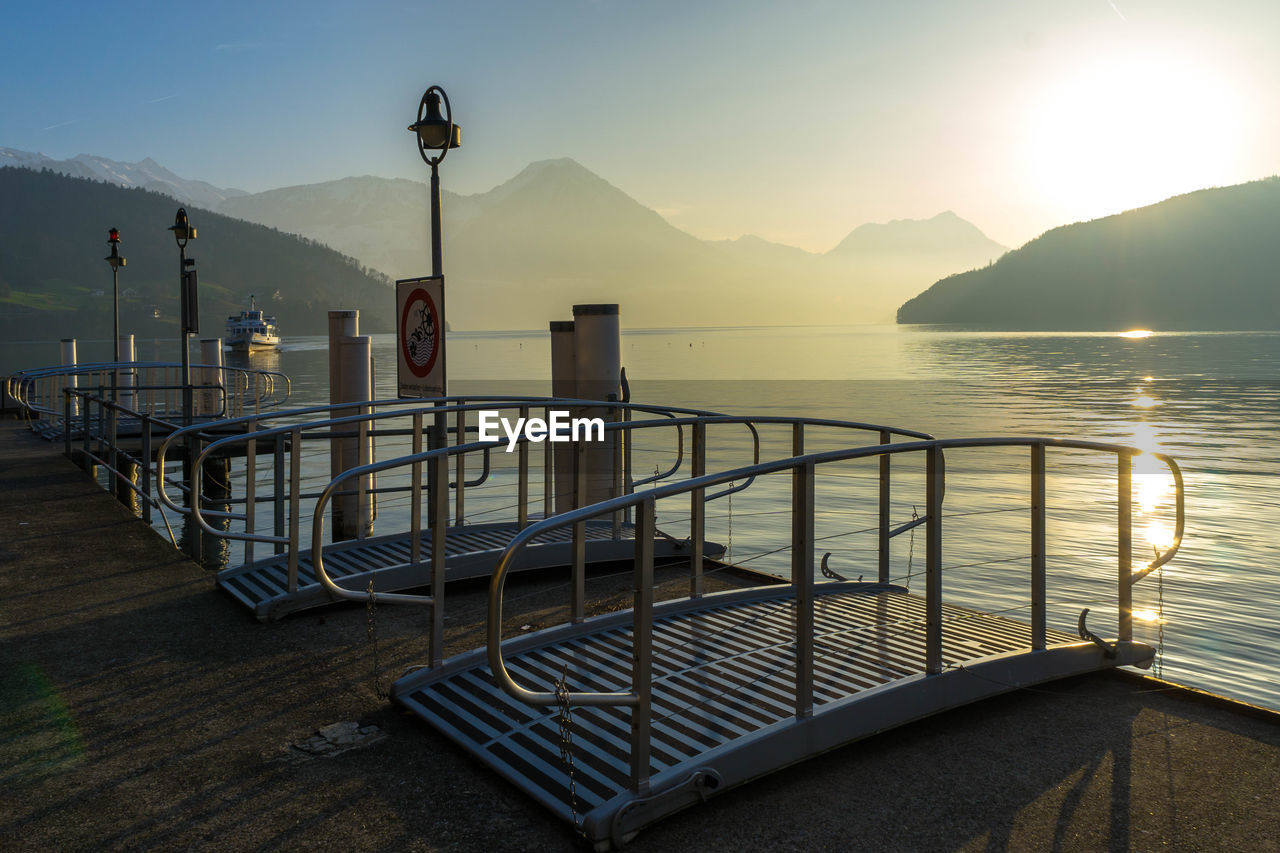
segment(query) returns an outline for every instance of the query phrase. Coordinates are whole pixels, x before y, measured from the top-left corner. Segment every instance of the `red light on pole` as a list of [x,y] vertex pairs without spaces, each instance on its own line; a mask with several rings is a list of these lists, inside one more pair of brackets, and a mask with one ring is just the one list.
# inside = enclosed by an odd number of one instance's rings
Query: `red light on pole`
[[119,234],[119,230],[116,228],[110,228],[109,231],[109,243],[116,243],[120,242]]

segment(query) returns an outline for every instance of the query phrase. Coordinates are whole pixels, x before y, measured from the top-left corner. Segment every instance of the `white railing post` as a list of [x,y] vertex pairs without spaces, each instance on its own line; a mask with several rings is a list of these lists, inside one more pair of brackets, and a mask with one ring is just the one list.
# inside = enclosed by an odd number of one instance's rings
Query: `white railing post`
[[[464,523],[465,511],[464,507],[465,493],[465,453],[460,452],[455,455],[455,473],[456,483],[454,501],[454,507],[455,525],[460,526]],[[455,413],[455,445],[460,446],[466,444],[466,411],[461,409]]]
[[[288,502],[289,512],[288,576],[287,580],[289,592],[297,592],[298,586],[299,538],[301,490],[302,438],[301,429],[295,428],[290,432],[290,466]],[[278,435],[277,441],[282,437]]]
[[[517,510],[517,529],[522,530],[528,526],[529,500],[529,442],[523,440],[518,447]],[[529,405],[522,405],[519,409],[519,417],[527,423],[530,413]]]
[[1047,603],[1046,598],[1046,494],[1045,445],[1035,443],[1031,448],[1031,643],[1032,650],[1043,650],[1046,646]]
[[944,476],[942,450],[935,445],[928,447],[926,469],[926,503],[927,507],[926,544],[926,674],[939,674],[942,669],[942,497],[944,489]]
[[[798,719],[811,718],[813,711],[814,650],[814,522],[815,466],[811,461],[792,467],[792,583],[795,602],[795,712]],[[798,424],[796,430],[797,445],[802,443],[802,434]]]
[[449,458],[444,447],[439,447],[439,454],[431,459],[429,490],[437,497],[431,506],[431,533],[432,555],[431,578],[432,622],[429,658],[431,667],[437,667],[443,662],[444,648],[443,628],[446,573],[446,544],[449,513],[448,487],[449,479]]
[[[878,529],[878,579],[880,583],[888,583],[890,579],[890,539],[891,517],[891,457],[887,452],[879,456],[879,506]],[[890,444],[892,436],[889,431],[881,430],[879,434],[880,444],[885,445]]]
[[[257,440],[255,434],[257,430],[257,419],[251,419],[246,424],[245,430],[248,436],[246,443],[245,470],[246,493],[245,502],[245,534],[251,538],[256,532],[256,472]],[[251,564],[254,560],[254,540],[250,538],[244,542],[244,564]]]
[[[691,547],[690,562],[691,577],[690,582],[690,598],[700,598],[703,593],[703,567],[706,509],[704,500],[705,496],[705,488],[696,488],[690,492],[690,543]],[[705,474],[706,426],[701,420],[693,424],[692,437],[692,464],[691,477],[695,479]]]
[[[585,599],[585,578],[586,520],[580,520],[573,523],[572,532],[572,560],[571,621],[576,624],[584,621]],[[580,508],[585,500],[587,485],[587,464],[584,457],[586,442],[578,442],[573,445],[573,508]],[[638,527],[635,532],[638,542],[640,534]]]
[[[421,504],[422,482],[422,461],[415,461],[411,467],[410,502],[410,563],[416,566],[421,563]],[[423,415],[420,410],[414,412],[412,418],[412,443],[411,452],[415,457],[422,453],[423,437]]]
[[650,736],[652,680],[653,582],[655,518],[655,503],[652,498],[640,502],[636,516],[633,619],[633,661],[632,682],[637,701],[631,712],[631,780],[633,792],[642,795],[649,793]]
[[1122,452],[1118,456],[1118,488],[1117,492],[1118,520],[1118,639],[1122,641],[1132,640],[1132,455]]

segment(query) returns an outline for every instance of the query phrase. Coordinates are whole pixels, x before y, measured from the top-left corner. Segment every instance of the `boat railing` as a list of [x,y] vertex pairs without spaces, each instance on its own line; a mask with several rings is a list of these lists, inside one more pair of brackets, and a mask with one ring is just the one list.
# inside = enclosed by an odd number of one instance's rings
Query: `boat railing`
[[[622,420],[605,424],[604,433],[621,436],[624,444],[631,444],[637,436],[654,430],[691,431],[687,484],[705,477],[711,445],[707,429],[716,427],[748,430],[753,439],[753,464],[759,464],[761,428],[778,427],[786,431],[791,456],[803,452],[806,432],[811,436],[823,429],[849,443],[849,432],[869,432],[885,443],[898,439],[930,438],[924,433],[887,426],[829,419],[779,416],[685,415],[674,417],[645,420]],[[397,469],[410,468],[411,509],[410,536],[413,563],[421,561],[417,543],[424,528],[419,509],[424,490],[445,490],[450,456],[493,449],[496,442],[480,441],[445,449],[424,451],[355,468],[334,477],[320,494],[313,515],[311,538],[312,567],[318,579],[334,597],[365,602],[368,591],[347,589],[336,583],[324,569],[323,541],[326,504],[343,491],[346,480],[371,476]],[[431,530],[431,594],[423,595],[404,593],[376,593],[379,602],[426,605],[433,607],[433,636],[430,653],[433,666],[443,659],[442,635],[445,567],[449,513],[444,501],[436,503],[424,529]],[[750,468],[735,468],[741,475],[717,480],[718,490],[696,489],[690,519],[691,596],[702,596],[702,571],[707,504],[749,488],[756,479]],[[878,489],[885,496],[877,524],[880,573],[888,575],[889,540],[918,526],[923,520],[908,521],[895,527],[891,522],[889,500],[891,470],[886,457],[880,467]],[[517,529],[552,529],[566,525],[550,523],[568,516],[564,512],[536,523],[529,514],[529,439],[518,442]],[[572,524],[572,582],[571,619],[576,622],[584,619],[586,531],[585,519]],[[578,518],[587,504],[587,471],[581,461],[584,443],[578,443],[572,473],[573,516]],[[589,517],[607,515],[616,538],[624,519],[630,524],[630,510],[636,503],[620,499],[617,510],[589,513]],[[670,488],[646,481],[650,488],[636,492],[634,482],[614,475],[615,484],[624,485],[624,495],[649,494],[651,489]],[[655,530],[642,531],[637,520],[633,535],[649,537],[651,550]],[[608,500],[592,506],[613,505]],[[290,578],[297,569],[291,561]],[[633,410],[647,408],[629,404]]]
[[[1133,641],[1133,586],[1175,556],[1184,532],[1184,491],[1181,473],[1175,461],[1162,453],[1150,454],[1166,466],[1173,477],[1176,522],[1171,544],[1139,569],[1133,569],[1133,458],[1144,451],[1125,446],[1087,441],[1030,437],[933,440],[868,446],[803,454],[803,427],[798,424],[795,456],[700,476],[586,506],[533,523],[515,535],[499,559],[489,584],[487,654],[491,675],[508,695],[532,705],[623,706],[631,708],[630,773],[632,791],[647,794],[649,783],[649,733],[652,720],[651,691],[654,674],[654,563],[652,546],[657,501],[688,496],[694,537],[703,535],[696,521],[701,497],[708,490],[746,478],[789,473],[791,481],[790,595],[794,600],[794,706],[797,719],[810,717],[814,710],[814,639],[815,478],[818,471],[844,461],[912,455],[925,456],[925,636],[924,677],[943,672],[943,497],[945,486],[944,452],[982,448],[1027,448],[1030,452],[1030,649],[1046,649],[1047,600],[1046,569],[1046,452],[1067,449],[1113,454],[1117,461],[1117,644]],[[612,692],[572,692],[563,684],[558,691],[530,689],[516,682],[507,668],[503,648],[503,603],[506,580],[524,548],[540,536],[628,509],[635,512],[634,600],[632,611],[632,666],[629,688]],[[1108,645],[1084,628],[1081,614],[1080,637]],[[580,566],[574,566],[576,591]]]

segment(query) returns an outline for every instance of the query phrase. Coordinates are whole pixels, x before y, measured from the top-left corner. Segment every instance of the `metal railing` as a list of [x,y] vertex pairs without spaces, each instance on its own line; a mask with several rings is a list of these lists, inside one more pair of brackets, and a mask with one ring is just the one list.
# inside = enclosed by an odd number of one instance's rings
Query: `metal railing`
[[[64,455],[79,462],[84,468],[99,467],[107,474],[107,490],[119,495],[122,489],[131,492],[137,504],[136,510],[147,524],[152,523],[152,509],[160,509],[163,518],[163,507],[152,493],[151,453],[156,433],[165,433],[177,428],[176,424],[135,411],[115,401],[111,389],[86,390],[67,388],[63,390],[65,414],[61,420]],[[129,430],[129,437],[137,439],[137,452],[132,451],[133,444],[122,441],[121,422],[137,428]],[[166,529],[175,546],[177,542],[168,520],[164,518]]]
[[[814,518],[815,474],[821,467],[842,461],[924,453],[926,501],[925,674],[942,673],[942,504],[945,481],[943,451],[956,449],[1027,447],[1030,451],[1031,556],[1030,565],[1031,648],[1038,651],[1047,647],[1045,455],[1050,447],[1110,453],[1117,457],[1118,642],[1133,640],[1132,586],[1174,557],[1184,532],[1184,490],[1180,469],[1170,456],[1151,454],[1166,465],[1174,480],[1176,524],[1171,545],[1139,570],[1133,569],[1132,516],[1132,459],[1143,451],[1121,445],[1073,440],[1023,437],[937,440],[872,446],[796,456],[659,486],[648,491],[604,501],[532,524],[514,537],[498,561],[491,580],[488,607],[487,653],[494,680],[512,697],[534,705],[627,706],[632,709],[630,760],[631,789],[642,794],[648,787],[651,708],[654,592],[652,547],[656,501],[688,494],[694,507],[705,490],[745,478],[790,471],[792,482],[791,593],[796,601],[794,714],[801,719],[811,716],[814,708]],[[634,604],[632,612],[633,664],[630,689],[625,692],[537,692],[521,686],[510,675],[503,656],[503,594],[507,577],[522,551],[533,540],[554,530],[629,508],[636,512]]]
[[[540,397],[475,396],[444,398],[408,406],[404,399],[336,404],[217,422],[215,430],[199,424],[168,435],[157,454],[157,469],[162,471],[171,448],[194,442],[193,483],[177,485],[186,497],[181,505],[171,497],[164,480],[156,488],[162,504],[178,513],[190,514],[204,533],[245,543],[245,563],[252,562],[255,544],[290,555],[290,591],[296,590],[296,562],[303,548],[298,520],[306,514],[302,502],[340,496],[364,500],[397,493],[409,495],[411,541],[416,542],[421,529],[420,504],[422,494],[453,495],[453,523],[466,523],[466,490],[488,482],[492,469],[490,456],[503,446],[494,442],[466,442],[478,429],[467,417],[488,410],[524,417],[557,409],[602,409],[611,421],[625,421],[640,412],[661,418],[652,425],[675,424],[679,416],[714,416],[714,412],[644,404]],[[419,470],[407,485],[373,485],[373,475],[414,464],[403,455],[376,464],[374,440],[398,439],[409,444],[409,455],[423,452],[423,440],[435,430],[445,438],[431,442],[440,445],[452,439],[455,444],[433,448],[453,470],[453,479],[423,489]],[[358,451],[357,466],[338,476],[338,482],[361,478],[351,489],[303,491],[304,448],[352,439]],[[204,461],[228,453],[245,456],[244,495],[218,499],[216,503],[242,506],[238,512],[204,508],[188,497],[198,491]],[[675,426],[670,453],[674,460],[647,477],[631,476],[631,443],[620,444],[615,453],[610,478],[618,494],[674,476],[685,462],[685,420]],[[519,473],[514,484],[520,525],[528,523],[533,482],[527,441],[518,445]],[[555,502],[554,445],[548,441],[543,448],[541,470],[543,514],[552,514]],[[263,444],[270,448],[273,464],[269,494],[260,495],[256,459]],[[272,533],[257,531],[256,504],[269,503],[273,516]],[[479,476],[467,480],[468,458],[479,454]],[[211,526],[210,521],[238,523],[240,530]],[[752,459],[759,460],[759,438],[752,434]],[[333,412],[355,412],[332,417]]]
[[[69,389],[111,389],[116,402],[135,415],[180,422],[182,418],[182,367],[180,363],[157,362],[105,362],[70,366],[52,366],[19,371],[6,379],[6,391],[22,409],[32,427],[41,420],[55,430],[62,428],[65,417],[64,392]],[[287,403],[292,389],[289,378],[280,372],[228,366],[195,364],[190,366],[193,388],[204,389],[195,394],[195,414],[200,417],[237,417],[279,407]]]
[[[658,429],[676,430],[681,437],[686,426],[691,433],[688,483],[706,478],[708,427],[743,427],[754,438],[754,464],[759,465],[760,427],[781,426],[788,430],[792,456],[803,454],[806,430],[831,429],[847,444],[849,431],[872,432],[884,443],[900,438],[932,438],[923,433],[893,427],[828,419],[776,416],[733,416],[710,413],[676,417],[658,408],[628,404],[632,410],[661,410],[667,418],[642,421],[626,420],[605,424],[605,432],[625,435],[628,445],[635,434]],[[346,480],[410,466],[413,507],[418,507],[422,490],[422,468],[428,467],[428,488],[442,489],[447,480],[449,456],[492,449],[494,442],[476,442],[439,450],[427,451],[358,467],[333,478],[321,493],[313,514],[311,545],[313,568],[318,579],[334,597],[362,601],[368,599],[368,592],[347,589],[337,584],[325,571],[323,550],[324,508]],[[573,516],[572,546],[571,621],[584,620],[585,592],[586,517],[609,515],[615,538],[619,535],[620,521],[634,504],[621,497],[616,510],[592,512],[585,508],[586,473],[576,453],[573,475],[574,511],[531,523],[528,510],[528,439],[519,443],[517,525],[520,530],[549,529],[566,526],[555,522]],[[376,594],[380,602],[426,605],[433,607],[433,633],[428,648],[432,666],[443,661],[443,611],[448,510],[437,502],[434,517],[427,520],[431,536],[431,595],[383,592]],[[738,477],[716,480],[726,488],[708,494],[705,487],[695,487],[690,514],[690,597],[703,595],[703,564],[706,504],[749,488],[756,478],[752,468],[737,468]],[[923,523],[920,519],[893,528],[889,514],[890,468],[887,456],[880,468],[880,493],[885,496],[877,526],[880,545],[879,573],[888,577],[888,540]],[[651,520],[636,519],[634,534],[639,549],[647,536],[650,555],[656,533]],[[410,526],[411,562],[419,563],[418,543],[422,529],[420,514],[415,513]],[[653,478],[633,482],[624,476],[625,495],[635,494],[634,487],[643,483],[660,490]],[[615,502],[607,500],[592,507],[612,506]],[[290,562],[290,578],[295,577],[296,565]],[[665,473],[674,474],[680,462]]]

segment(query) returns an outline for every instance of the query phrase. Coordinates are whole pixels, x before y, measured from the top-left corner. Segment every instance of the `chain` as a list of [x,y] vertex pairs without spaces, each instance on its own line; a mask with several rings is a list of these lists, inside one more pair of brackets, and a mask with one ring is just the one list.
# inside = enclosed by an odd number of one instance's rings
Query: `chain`
[[1155,675],[1158,679],[1162,677],[1164,649],[1165,620],[1164,615],[1163,565],[1157,569],[1158,607],[1157,618],[1158,642],[1155,669]]
[[373,659],[372,681],[376,695],[382,699],[388,698],[389,694],[382,686],[380,672],[380,659],[376,625],[376,596],[373,580],[371,576],[367,592],[367,636],[372,647]]
[[[910,531],[909,544],[909,550],[905,585],[908,590],[912,574],[912,567],[914,551],[914,541],[916,529],[914,526]],[[913,504],[912,521],[916,521],[919,517],[917,507]]]
[[568,662],[563,665],[561,677],[555,683],[555,693],[557,705],[559,709],[558,720],[560,739],[560,758],[567,765],[570,803],[573,825],[579,834],[583,834],[578,808],[575,777],[575,766],[573,754],[572,717],[567,680]]

